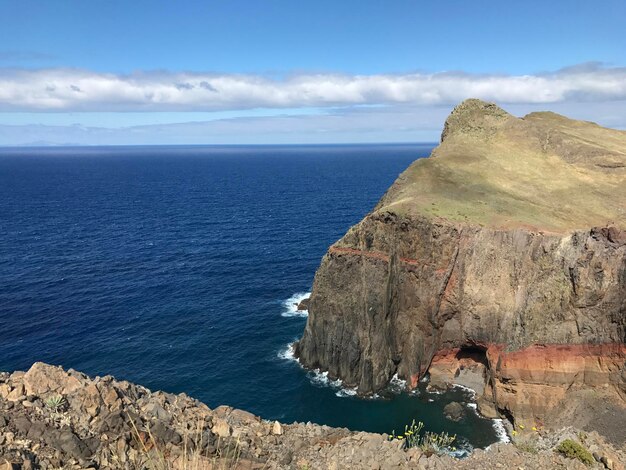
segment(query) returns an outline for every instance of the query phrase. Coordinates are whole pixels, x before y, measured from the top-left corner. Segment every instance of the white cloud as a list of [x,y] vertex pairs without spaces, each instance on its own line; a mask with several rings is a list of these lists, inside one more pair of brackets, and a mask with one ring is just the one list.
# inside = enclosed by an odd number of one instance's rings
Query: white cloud
[[256,108],[288,108],[388,104],[403,104],[427,106],[454,104],[468,97],[475,97],[507,104],[527,104],[590,101],[600,102],[626,99],[626,67],[606,67],[596,64],[584,64],[553,72],[531,75],[479,75],[460,73],[366,75],[302,74],[280,79],[271,79],[254,75],[227,75],[200,73],[145,72],[128,75],[120,75],[73,69],[0,69],[0,111],[195,111],[240,110]]

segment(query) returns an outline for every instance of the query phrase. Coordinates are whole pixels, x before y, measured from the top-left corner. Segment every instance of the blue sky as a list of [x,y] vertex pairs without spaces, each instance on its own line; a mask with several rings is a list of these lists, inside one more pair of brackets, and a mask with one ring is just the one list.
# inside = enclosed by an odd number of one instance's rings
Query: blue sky
[[626,1],[430,1],[314,1],[232,0],[216,1],[8,1],[0,0],[0,145],[39,143],[256,143],[405,141],[436,140],[446,114],[461,99],[475,96],[494,101],[519,114],[540,109],[551,109],[618,128],[626,128]]

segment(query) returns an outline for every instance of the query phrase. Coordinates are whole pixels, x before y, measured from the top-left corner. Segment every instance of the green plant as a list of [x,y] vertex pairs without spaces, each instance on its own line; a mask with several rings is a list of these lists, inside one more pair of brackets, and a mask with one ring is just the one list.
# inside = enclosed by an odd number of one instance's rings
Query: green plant
[[446,432],[439,433],[429,432],[422,433],[425,424],[421,421],[417,423],[413,420],[410,426],[405,426],[405,431],[403,435],[395,435],[395,429],[389,437],[389,440],[404,440],[404,447],[407,449],[414,447],[419,447],[425,454],[436,454],[440,455],[457,449],[451,445],[456,441],[456,435],[450,435]]
[[560,453],[569,458],[577,459],[587,465],[590,465],[594,463],[594,459],[591,453],[579,443],[574,441],[570,439],[566,439],[557,446],[556,451]]
[[56,413],[63,411],[67,406],[67,402],[65,398],[61,395],[54,395],[45,400],[45,405],[51,410]]

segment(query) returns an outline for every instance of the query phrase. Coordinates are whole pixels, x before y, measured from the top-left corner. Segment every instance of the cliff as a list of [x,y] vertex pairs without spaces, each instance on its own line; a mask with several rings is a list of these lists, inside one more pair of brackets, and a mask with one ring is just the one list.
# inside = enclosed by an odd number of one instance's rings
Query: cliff
[[496,444],[488,451],[477,450],[468,458],[459,461],[448,456],[428,455],[417,448],[403,449],[403,441],[389,441],[385,435],[351,431],[306,423],[283,424],[264,420],[245,411],[223,406],[213,409],[185,395],[151,391],[144,387],[115,379],[111,376],[91,378],[79,372],[36,362],[27,372],[0,373],[0,470],[62,469],[145,470],[291,469],[350,469],[435,468],[486,469],[505,467],[584,469],[588,467],[578,461],[554,453],[553,448],[564,439],[580,440],[595,456],[594,468],[622,469],[626,459],[625,448],[617,449],[595,433],[581,433],[569,428],[556,434],[530,431],[521,432],[515,439],[524,438],[523,445]]
[[365,394],[381,390],[396,373],[412,387],[430,371],[433,386],[465,382],[479,388],[483,412],[540,425],[546,416],[586,390],[600,390],[623,408],[626,388],[626,132],[603,128],[593,123],[576,121],[551,113],[534,113],[519,119],[492,104],[469,99],[455,108],[445,123],[441,143],[428,158],[416,160],[390,188],[372,212],[327,251],[315,276],[306,328],[295,352],[305,366],[324,370]]

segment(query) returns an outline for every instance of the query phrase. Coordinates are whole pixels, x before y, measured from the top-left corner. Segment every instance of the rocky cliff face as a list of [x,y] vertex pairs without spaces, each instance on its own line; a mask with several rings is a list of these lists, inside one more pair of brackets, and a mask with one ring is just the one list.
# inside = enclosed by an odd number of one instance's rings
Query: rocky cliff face
[[519,120],[494,105],[471,99],[458,106],[447,120],[440,145],[429,158],[416,161],[397,180],[374,210],[328,250],[316,274],[305,331],[295,350],[304,365],[325,370],[365,394],[382,389],[396,373],[412,387],[429,371],[441,383],[454,382],[464,370],[475,369],[484,380],[484,412],[490,405],[510,419],[540,421],[547,412],[564,401],[569,391],[592,387],[607,389],[617,398],[626,394],[626,134],[549,113],[535,113]]

